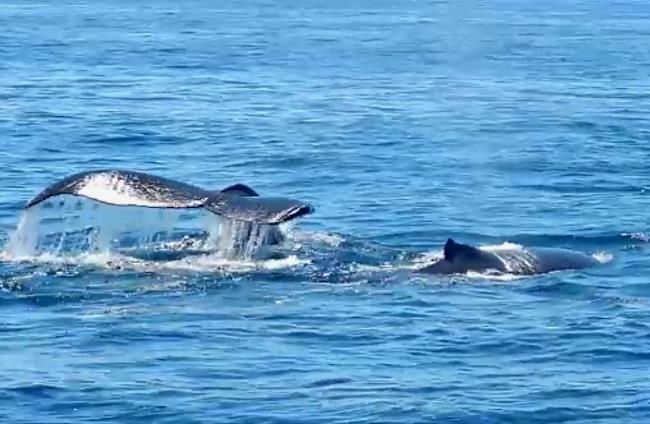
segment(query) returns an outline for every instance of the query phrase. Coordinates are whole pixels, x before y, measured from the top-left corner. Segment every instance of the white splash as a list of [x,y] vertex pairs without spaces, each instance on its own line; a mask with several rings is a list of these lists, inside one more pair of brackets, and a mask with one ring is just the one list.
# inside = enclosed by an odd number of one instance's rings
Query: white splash
[[162,237],[173,230],[175,221],[178,217],[178,212],[165,214],[162,210],[129,207],[121,208],[98,204],[91,201],[70,196],[61,196],[60,200],[32,207],[22,213],[17,226],[4,249],[4,257],[11,258],[29,257],[47,253],[55,255],[68,255],[111,251],[120,237],[125,237],[136,230],[140,235],[139,243],[145,244]]
[[16,229],[12,232],[6,245],[0,254],[0,258],[4,260],[33,256],[35,253],[38,240],[38,224],[40,219],[38,215],[38,211],[25,211],[21,213]]
[[410,263],[403,266],[404,269],[410,269],[415,270],[420,269],[432,263],[442,259],[444,257],[442,249],[436,251],[424,252],[416,258]]
[[[292,242],[298,245],[307,245],[320,244],[325,246],[337,248],[347,240],[342,236],[337,234],[325,232],[319,232],[317,231],[313,232],[309,231],[293,232],[282,229],[288,235]],[[290,224],[295,225],[292,221]]]
[[613,260],[613,255],[610,253],[606,252],[602,251],[604,252],[597,252],[591,255],[593,258],[602,264],[610,262]]
[[87,254],[140,252],[146,256],[147,252],[158,253],[162,251],[181,252],[186,249],[211,251],[214,255],[227,260],[263,259],[268,257],[268,241],[285,238],[281,228],[291,228],[287,226],[279,227],[224,219],[204,210],[162,209],[106,205],[72,196],[61,196],[57,201],[38,205],[23,212],[16,227],[0,255],[2,260],[18,260],[34,258],[69,257],[80,257]]
[[496,245],[489,245],[479,246],[479,249],[492,252],[505,251],[520,250],[524,250],[524,247],[522,245],[510,242],[506,242]]
[[243,221],[222,219],[214,232],[212,232],[208,243],[216,248],[221,255],[227,258],[234,258],[238,257],[253,258],[264,254],[263,248],[279,229],[275,227],[268,225],[257,224]]
[[350,268],[351,273],[370,273],[375,272],[396,271],[402,269],[411,269],[413,265],[409,264],[400,265],[389,262],[385,262],[380,264],[374,265],[355,263]]
[[629,237],[633,240],[637,240],[642,242],[646,242],[650,241],[650,235],[646,233],[642,232],[634,232],[632,233],[622,233],[621,236],[625,237]]
[[121,265],[137,271],[147,272],[183,271],[187,272],[210,273],[216,272],[239,273],[246,273],[258,270],[277,270],[291,268],[309,264],[310,260],[304,260],[292,255],[281,259],[273,259],[256,261],[252,260],[235,260],[227,259],[217,255],[203,255],[198,257],[184,258],[180,260],[159,262],[145,261],[139,261]]
[[18,258],[5,258],[9,260],[22,261],[31,263],[62,266],[67,265],[99,268],[110,270],[156,273],[181,272],[202,273],[210,273],[221,272],[231,274],[246,273],[263,270],[271,271],[287,269],[304,266],[310,264],[309,260],[292,255],[281,259],[256,260],[230,260],[217,255],[203,255],[184,258],[179,260],[165,261],[153,261],[143,260],[113,252],[105,253],[88,253],[71,256],[59,256],[49,253],[45,253],[33,256]]
[[479,272],[469,271],[464,275],[470,279],[475,279],[496,281],[505,282],[513,281],[521,279],[528,277],[524,275],[519,275],[511,273],[495,272]]

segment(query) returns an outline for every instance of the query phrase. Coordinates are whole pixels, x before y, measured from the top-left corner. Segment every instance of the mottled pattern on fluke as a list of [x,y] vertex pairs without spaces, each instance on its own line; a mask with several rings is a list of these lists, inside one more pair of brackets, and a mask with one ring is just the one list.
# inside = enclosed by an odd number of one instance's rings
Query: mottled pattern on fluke
[[126,206],[136,206],[156,208],[205,208],[214,213],[228,218],[264,224],[279,224],[313,212],[313,208],[308,204],[291,199],[259,197],[255,191],[243,184],[235,184],[223,190],[211,191],[192,185],[166,178],[141,172],[122,170],[99,170],[83,172],[69,176],[51,185],[28,202],[26,209],[57,195],[69,194],[83,197],[107,204]]

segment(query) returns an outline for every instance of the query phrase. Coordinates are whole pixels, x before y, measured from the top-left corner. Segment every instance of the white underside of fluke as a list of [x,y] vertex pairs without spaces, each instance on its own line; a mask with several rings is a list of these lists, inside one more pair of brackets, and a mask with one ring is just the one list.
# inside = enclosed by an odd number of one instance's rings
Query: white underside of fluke
[[[150,196],[146,196],[147,193],[142,191],[142,187],[137,189],[119,174],[115,173],[105,173],[87,176],[84,182],[78,189],[76,194],[90,199],[109,204],[121,206],[136,206],[162,208],[175,207],[175,205],[164,199],[157,199],[153,192]],[[200,207],[204,203],[205,199],[187,201],[182,207]]]

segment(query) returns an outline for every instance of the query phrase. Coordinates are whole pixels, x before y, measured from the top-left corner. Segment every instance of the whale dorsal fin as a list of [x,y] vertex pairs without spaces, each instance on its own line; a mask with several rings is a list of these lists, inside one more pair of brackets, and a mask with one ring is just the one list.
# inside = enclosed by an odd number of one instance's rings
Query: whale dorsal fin
[[221,190],[221,193],[235,194],[237,195],[251,197],[258,197],[260,195],[251,188],[244,184],[238,183],[227,187]]
[[451,262],[459,255],[476,256],[480,256],[480,250],[474,247],[460,243],[456,243],[453,239],[449,238],[445,244],[444,249],[444,259]]

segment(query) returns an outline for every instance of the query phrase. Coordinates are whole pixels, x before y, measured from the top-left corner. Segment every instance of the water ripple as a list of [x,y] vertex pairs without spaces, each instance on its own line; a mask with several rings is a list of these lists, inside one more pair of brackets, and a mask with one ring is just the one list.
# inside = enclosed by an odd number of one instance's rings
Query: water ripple
[[[292,229],[290,243],[265,261],[223,261],[200,252],[145,251],[132,255],[99,254],[0,259],[0,422],[236,423],[644,423],[650,419],[647,385],[650,290],[647,229],[649,76],[648,7],[642,2],[573,1],[521,2],[327,2],[195,2],[188,8],[172,2],[26,2],[7,0],[0,9],[0,175],[0,243],[5,247],[26,201],[55,179],[81,170],[113,167],[138,169],[217,189],[240,181],[266,196],[294,197],[313,203],[318,210]],[[573,249],[613,258],[600,268],[517,279],[462,276],[445,277],[413,275],[414,266],[439,255],[447,237],[481,245],[516,244]],[[150,224],[150,217],[119,218],[116,210],[100,214],[110,223]]]

